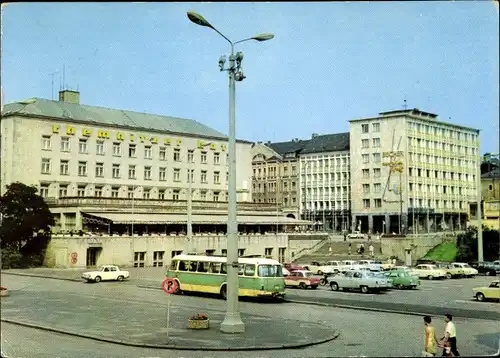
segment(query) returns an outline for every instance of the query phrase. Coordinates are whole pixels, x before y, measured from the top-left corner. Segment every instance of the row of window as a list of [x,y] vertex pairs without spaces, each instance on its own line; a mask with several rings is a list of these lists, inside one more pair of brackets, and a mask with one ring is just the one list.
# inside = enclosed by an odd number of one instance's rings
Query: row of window
[[277,192],[277,191],[285,192],[292,191],[296,191],[296,186],[297,188],[296,182],[292,181],[289,186],[289,182],[283,182],[282,185],[282,189],[278,191],[278,186],[277,183],[253,183],[253,192],[256,193]]
[[478,149],[475,143],[470,143],[471,147],[463,145],[454,144],[436,141],[429,140],[418,138],[412,137],[408,137],[408,146],[411,148],[425,148],[431,150],[439,150],[453,153],[454,155],[461,154],[470,155],[474,155],[478,153],[477,149]]
[[[380,148],[381,144],[380,138],[378,137],[376,138],[372,138],[372,148]],[[370,148],[370,139],[362,139],[361,142],[361,146],[363,149]]]
[[[128,187],[124,192],[119,186],[112,186],[110,191],[105,189],[105,185],[95,185],[93,189],[84,185],[78,185],[76,192],[71,192],[68,184],[59,184],[58,189],[58,198],[71,197],[105,197],[118,198],[122,197],[131,199],[136,198],[140,188],[132,187]],[[150,188],[143,188],[142,193],[142,199],[177,200],[181,200],[181,189],[173,188],[172,193],[169,197],[167,189],[161,189],[154,191]],[[50,193],[49,190],[50,185],[46,183],[40,184],[39,195],[45,198],[48,198]],[[225,193],[221,191],[212,191],[212,201],[218,202]],[[198,200],[203,201],[207,201],[209,191],[205,190],[200,190]]]
[[[380,123],[378,122],[374,122],[376,123],[372,123],[372,131],[370,132],[374,132],[376,133],[380,132]],[[369,133],[369,124],[363,124],[362,123],[361,128],[362,133]]]
[[[431,208],[442,209],[466,209],[466,202],[460,201],[438,200],[434,200],[428,199],[427,201],[422,199],[414,200],[409,198],[409,207]],[[370,209],[371,207],[378,208],[382,208],[382,199],[378,198],[374,199],[363,199],[363,209]],[[373,206],[371,206],[371,201],[373,201]],[[434,202],[435,206],[431,206]],[[424,205],[427,204],[427,206]]]
[[432,125],[411,121],[408,124],[409,129],[414,131],[443,137],[466,141],[474,141],[478,137],[474,134],[459,130],[436,125]]
[[414,176],[416,177],[429,178],[449,180],[457,180],[459,181],[475,183],[476,176],[475,174],[459,173],[443,171],[425,169],[415,168],[409,168],[408,173],[410,177]]
[[[48,175],[52,174],[52,158],[42,158],[41,167],[41,173]],[[71,175],[70,164],[70,160],[60,160],[59,173],[61,175],[67,176]],[[89,176],[89,165],[87,161],[78,161],[78,176],[85,177]],[[105,163],[101,162],[97,162],[95,165],[95,170],[94,174],[96,178],[105,178]],[[111,177],[114,179],[121,179],[121,164],[112,163],[112,173]],[[143,177],[144,180],[153,180],[153,166],[144,166]],[[137,179],[137,165],[128,165],[128,179]],[[159,181],[167,181],[167,167],[159,167],[157,179]],[[181,168],[174,168],[172,172],[174,182],[181,182]],[[208,170],[200,170],[200,183],[204,184],[208,183]],[[193,184],[195,181],[195,169],[191,169],[191,175],[189,175],[189,169],[186,169],[186,176],[187,182],[191,181]],[[213,184],[221,184],[221,173],[218,171],[213,171]],[[226,182],[228,182],[228,172],[226,172]]]
[[347,201],[313,201],[307,202],[309,201],[304,201],[303,200],[302,205],[305,209],[306,210],[345,210],[349,209],[349,202]]
[[[60,137],[60,151],[65,152],[71,152],[71,137]],[[78,145],[78,150],[79,154],[89,154],[89,139],[84,138],[79,140]],[[95,155],[106,155],[106,142],[103,140],[96,140]],[[42,150],[52,150],[52,140],[50,135],[42,135]],[[114,142],[112,145],[112,155],[116,157],[121,157],[122,155],[122,142]],[[159,146],[157,156],[160,161],[167,161],[167,156],[168,148],[164,146]],[[153,151],[156,151],[152,145],[144,145],[144,159],[153,159]],[[128,144],[128,158],[138,158],[137,153],[138,149],[136,144]],[[178,162],[182,162],[181,149],[179,148],[173,148],[173,161]],[[208,151],[200,151],[200,164],[208,164]],[[213,152],[213,164],[217,165],[221,164],[221,153],[217,152]],[[187,162],[194,162],[195,150],[188,150],[187,155]]]
[[316,157],[310,157],[304,158],[301,162],[301,167],[307,169],[311,169],[327,167],[338,167],[342,166],[343,167],[349,164],[349,157],[343,156],[336,156],[334,157],[319,157],[319,159]]

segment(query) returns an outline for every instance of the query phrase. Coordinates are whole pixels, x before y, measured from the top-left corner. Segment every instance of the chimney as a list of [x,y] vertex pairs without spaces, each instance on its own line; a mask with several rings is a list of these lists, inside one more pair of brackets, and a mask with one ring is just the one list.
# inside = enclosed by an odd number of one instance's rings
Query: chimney
[[80,94],[78,91],[66,90],[62,90],[60,91],[59,92],[59,101],[62,102],[77,104],[80,104]]

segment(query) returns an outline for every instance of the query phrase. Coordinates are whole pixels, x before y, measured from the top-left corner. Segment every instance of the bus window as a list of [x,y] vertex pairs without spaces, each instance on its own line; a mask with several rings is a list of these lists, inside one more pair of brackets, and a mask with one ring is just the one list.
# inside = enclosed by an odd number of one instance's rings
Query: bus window
[[244,266],[246,265],[242,264],[239,264],[238,267],[238,275],[243,275],[244,273]]
[[188,271],[187,268],[189,264],[189,262],[181,261],[179,261],[178,271]]
[[173,271],[176,271],[177,269],[177,265],[178,261],[177,260],[173,260],[170,265],[170,268],[169,269]]
[[207,271],[207,267],[209,263],[205,262],[198,262],[197,271],[197,272],[206,273]]
[[222,263],[221,266],[220,273],[223,274],[227,274],[227,265],[226,263]]
[[254,276],[255,274],[255,265],[253,264],[246,264],[245,266],[245,270],[244,275],[247,276]]
[[196,272],[197,264],[197,262],[196,261],[192,261],[191,263],[190,261],[189,270],[191,272]]
[[214,273],[218,274],[220,272],[221,268],[221,263],[213,263],[213,262],[209,264],[209,268],[208,272],[210,273]]
[[258,276],[261,277],[282,277],[282,270],[280,265],[272,265],[266,264],[264,265],[259,265],[258,268]]

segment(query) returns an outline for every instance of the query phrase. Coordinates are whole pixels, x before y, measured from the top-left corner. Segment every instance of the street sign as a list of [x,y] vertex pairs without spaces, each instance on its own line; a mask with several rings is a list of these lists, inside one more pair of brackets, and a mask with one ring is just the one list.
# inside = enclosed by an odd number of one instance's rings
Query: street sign
[[162,287],[163,291],[167,294],[172,294],[176,292],[178,288],[177,280],[176,282],[175,280],[170,278],[166,278],[162,283]]

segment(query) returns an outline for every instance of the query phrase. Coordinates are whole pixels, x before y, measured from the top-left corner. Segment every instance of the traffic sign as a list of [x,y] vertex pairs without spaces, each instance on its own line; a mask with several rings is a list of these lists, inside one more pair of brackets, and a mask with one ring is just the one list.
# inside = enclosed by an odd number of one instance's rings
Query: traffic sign
[[176,280],[170,278],[166,278],[163,282],[162,284],[162,288],[166,294],[172,294],[176,292],[178,288],[178,285]]

